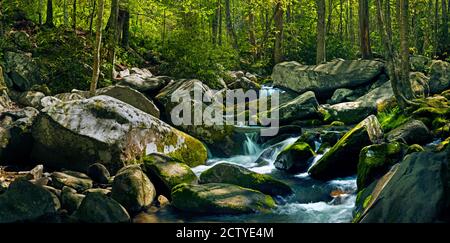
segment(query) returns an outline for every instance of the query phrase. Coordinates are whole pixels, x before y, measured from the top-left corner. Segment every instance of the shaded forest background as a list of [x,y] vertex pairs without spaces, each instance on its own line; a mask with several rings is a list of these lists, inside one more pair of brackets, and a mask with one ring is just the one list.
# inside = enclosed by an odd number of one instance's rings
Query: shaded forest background
[[[385,25],[394,49],[398,50],[400,39],[398,34],[400,27],[400,0],[228,0],[186,0],[182,1],[144,0],[113,0],[104,2],[103,29],[107,34],[112,25],[117,25],[117,42],[104,42],[107,48],[113,46],[116,55],[114,65],[118,67],[133,66],[151,66],[153,72],[178,78],[197,78],[206,82],[212,87],[224,74],[226,70],[245,70],[265,76],[271,73],[273,65],[285,60],[295,60],[305,64],[313,64],[336,58],[350,59],[383,57],[383,43],[378,21],[376,4],[380,2],[385,19]],[[92,66],[96,22],[98,13],[98,0],[1,0],[2,39],[12,38],[13,34],[8,34],[9,28],[26,28],[33,41],[27,49],[44,64],[41,69],[47,70],[42,79],[59,79],[51,82],[52,91],[61,92],[73,88],[87,89],[92,72],[87,66]],[[448,13],[450,9],[450,0],[410,0],[409,5],[408,41],[410,54],[426,56],[437,59],[448,59]],[[110,70],[112,62],[102,61],[101,68],[100,86],[109,85],[113,80],[106,70]],[[118,23],[111,23],[111,11],[116,11],[118,6]],[[1,41],[0,48],[4,51],[11,47],[8,41]],[[108,59],[106,52],[102,52],[102,58]]]

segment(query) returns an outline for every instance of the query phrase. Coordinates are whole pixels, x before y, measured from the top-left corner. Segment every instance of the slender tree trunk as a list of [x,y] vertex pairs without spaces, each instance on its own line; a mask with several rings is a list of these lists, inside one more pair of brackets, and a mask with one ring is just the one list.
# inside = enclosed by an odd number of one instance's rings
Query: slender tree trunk
[[38,11],[39,25],[43,25],[43,19],[42,15],[43,9],[43,0],[39,0]]
[[[248,15],[248,19],[249,33],[249,42],[252,47],[252,48],[256,48],[257,43],[256,39],[255,24],[255,16],[251,9]],[[257,52],[256,50],[253,52]]]
[[108,75],[111,79],[115,79],[115,61],[116,45],[117,47],[119,28],[118,30],[119,20],[119,0],[112,0],[110,15],[110,17],[108,21],[107,36],[108,34],[108,60],[111,69]]
[[355,44],[355,34],[354,19],[353,4],[353,0],[349,0],[349,28],[350,42],[352,46],[352,48]]
[[326,29],[327,30],[327,34],[329,34],[331,32],[332,28],[332,22],[333,6],[333,0],[329,0],[328,3],[328,17]]
[[275,11],[275,15],[274,19],[275,23],[275,37],[274,54],[273,56],[274,64],[277,64],[281,62],[283,58],[283,49],[284,29],[284,22],[283,15],[284,17],[284,12],[281,0],[279,0],[276,5]]
[[98,0],[98,11],[97,15],[96,34],[96,40],[94,54],[93,74],[92,77],[90,89],[90,95],[93,96],[95,95],[98,81],[99,77],[100,70],[101,54],[100,56],[101,51],[102,33],[103,16],[104,8],[104,4],[103,0]]
[[339,36],[342,41],[343,38],[343,10],[344,12],[343,7],[343,0],[340,0],[340,6],[339,23]]
[[237,36],[233,26],[231,15],[230,0],[225,0],[226,21],[227,30],[228,34],[231,38],[232,44],[235,49],[239,49],[238,48]]
[[77,0],[73,0],[73,8],[72,27],[74,31],[75,32],[76,32],[77,24]]
[[220,1],[217,1],[216,9],[215,10],[215,14],[213,15],[212,24],[212,37],[211,39],[213,44],[216,45],[218,41],[218,28],[219,24],[220,6]]
[[68,11],[67,0],[64,0],[63,3],[63,8],[64,26],[68,26]]
[[317,42],[316,63],[320,64],[326,61],[326,41],[325,43],[326,27],[325,19],[326,11],[326,5],[325,0],[316,0],[317,10],[318,19],[317,24]]
[[218,45],[221,46],[222,46],[223,39],[223,15],[222,4],[222,0],[219,0],[218,3],[219,5],[218,10],[219,8],[218,25]]
[[439,45],[439,0],[435,0],[435,6],[434,23],[434,56],[437,56],[439,51],[440,46]]
[[391,0],[384,0],[385,2],[385,16],[384,21],[385,19],[386,30],[388,35],[388,39],[392,44],[392,28],[391,11]]
[[96,2],[97,1],[93,0],[93,4],[92,11],[90,15],[89,30],[89,31],[92,35],[93,27],[93,21],[95,16]]
[[124,48],[128,48],[129,46],[130,28],[130,14],[128,10],[124,10],[123,15],[123,19],[122,36],[122,45]]
[[400,38],[401,60],[401,86],[404,93],[407,101],[414,98],[414,94],[412,90],[409,77],[410,69],[410,65],[409,42],[409,0],[400,0],[401,6]]
[[447,49],[449,46],[448,30],[449,26],[448,21],[448,13],[447,4],[446,0],[442,0],[442,39],[440,43],[442,43],[442,52],[444,52],[448,51]]
[[53,1],[51,0],[47,0],[47,12],[46,21],[45,25],[48,27],[54,27],[53,18]]
[[370,42],[369,20],[369,11],[368,0],[359,0],[359,18],[360,40],[360,49],[361,55],[363,59],[370,59],[372,58],[372,54]]

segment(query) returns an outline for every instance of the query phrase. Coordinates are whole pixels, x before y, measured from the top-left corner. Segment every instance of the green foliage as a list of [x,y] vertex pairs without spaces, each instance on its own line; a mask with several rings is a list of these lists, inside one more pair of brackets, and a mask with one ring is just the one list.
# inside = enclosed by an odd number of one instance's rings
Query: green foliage
[[398,106],[394,107],[395,108],[385,110],[385,111],[379,113],[377,116],[378,119],[384,132],[386,133],[405,123],[409,118],[409,116],[402,112],[402,111]]

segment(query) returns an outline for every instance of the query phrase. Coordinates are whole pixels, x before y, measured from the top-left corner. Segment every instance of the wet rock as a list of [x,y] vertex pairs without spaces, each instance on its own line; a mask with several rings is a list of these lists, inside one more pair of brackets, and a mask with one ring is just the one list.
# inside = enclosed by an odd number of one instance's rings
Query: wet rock
[[334,60],[334,61],[323,64],[312,66],[303,65],[296,62],[286,62],[275,65],[272,76],[274,85],[285,87],[301,93],[308,91],[312,91],[321,95],[331,95],[336,89],[343,88],[351,88],[366,84],[374,80],[377,76],[381,74],[384,66],[382,62],[371,60]]
[[202,143],[194,138],[173,128],[152,116],[114,98],[107,96],[96,96],[92,98],[60,103],[42,110],[33,127],[33,136],[35,140],[33,151],[33,156],[36,160],[45,162],[46,165],[56,168],[65,168],[78,171],[86,171],[89,166],[100,161],[113,173],[125,165],[134,163],[147,154],[162,152],[176,158],[189,165],[193,166],[205,163],[207,155],[206,149]]
[[103,194],[107,196],[110,196],[111,192],[111,190],[110,189],[98,188],[90,188],[92,189],[88,189],[83,192],[84,195],[86,195],[90,193],[99,193]]
[[277,157],[274,164],[277,169],[285,171],[289,173],[294,174],[305,172],[308,168],[310,164],[311,160],[315,155],[314,151],[309,144],[303,142],[299,142],[287,147],[282,151],[280,153]]
[[125,208],[121,206],[118,202],[100,193],[89,193],[84,199],[81,204],[77,210],[74,214],[74,216],[78,221],[88,223],[123,223],[130,222],[130,217]]
[[192,213],[213,214],[241,214],[263,212],[267,212],[275,207],[275,203],[271,197],[254,190],[243,188],[235,185],[215,183],[210,184],[196,185],[181,184],[174,188],[172,192],[172,205],[179,210]]
[[81,192],[90,188],[92,188],[93,184],[92,180],[86,175],[81,173],[73,173],[69,171],[65,171],[64,173],[62,172],[54,172],[51,174],[52,184],[55,188],[60,189],[61,189],[65,186],[75,189],[76,191]]
[[421,121],[412,119],[400,126],[391,131],[387,135],[387,140],[391,142],[396,141],[402,142],[408,144],[424,144],[432,141],[433,137],[426,125]]
[[11,79],[15,87],[20,91],[26,91],[30,89],[34,84],[39,84],[41,81],[39,75],[39,71],[37,66],[34,60],[29,56],[25,54],[12,52],[5,52],[4,57],[6,64],[6,71]]
[[434,60],[431,65],[429,75],[430,73],[430,78],[429,85],[430,91],[434,94],[439,93],[449,88],[450,86],[450,63],[443,61],[438,60]]
[[144,162],[145,172],[149,177],[154,184],[158,193],[170,198],[172,189],[179,184],[185,183],[188,184],[197,184],[198,180],[197,176],[194,173],[188,166],[170,157],[159,154],[152,154],[145,157]]
[[413,55],[415,56],[411,56],[410,59],[411,70],[415,72],[426,72],[431,62],[431,59],[427,57],[419,55]]
[[420,223],[449,222],[448,209],[449,202],[448,197],[449,192],[447,186],[449,181],[448,172],[448,151],[440,153],[422,152],[409,155],[399,164],[393,167],[390,172],[377,182],[375,182],[359,196],[357,203],[357,210],[355,221],[365,223]]
[[32,107],[38,109],[42,108],[41,101],[41,99],[45,97],[45,94],[41,93],[42,92],[30,91],[26,91],[20,95],[18,99],[18,103],[24,106]]
[[246,77],[242,77],[236,80],[236,81],[229,84],[228,83],[228,88],[231,89],[242,89],[245,91],[252,90],[259,91],[261,88],[261,86],[257,83],[251,80]]
[[326,105],[322,107],[327,111],[329,116],[327,120],[340,121],[346,124],[356,124],[363,120],[367,117],[371,115],[376,113],[376,107],[365,102],[356,101],[354,102],[349,102],[336,104],[331,106]]
[[376,144],[383,141],[383,133],[380,125],[376,117],[371,115],[348,132],[326,153],[307,171],[314,178],[322,180],[326,180],[354,175],[357,171],[357,167],[359,160],[359,154],[361,149],[372,144]]
[[121,169],[116,175],[113,182],[112,187],[111,197],[122,205],[126,208],[128,212],[132,213],[136,213],[140,211],[145,207],[149,206],[153,201],[156,195],[156,191],[152,183],[149,179],[144,173],[139,166],[135,165],[131,165]]
[[59,200],[52,193],[40,186],[35,185],[25,180],[17,180],[11,184],[6,192],[0,195],[0,223],[32,222],[43,222],[47,219],[54,216],[60,207]]
[[96,163],[88,167],[87,171],[87,175],[95,182],[102,184],[108,184],[109,182],[110,174],[108,170],[103,164],[99,163]]
[[286,184],[273,178],[270,176],[256,173],[241,166],[230,164],[225,163],[221,163],[216,165],[209,169],[203,172],[200,177],[201,184],[214,183],[221,183],[237,185],[242,187],[256,190],[268,195],[275,196],[285,196],[289,195],[293,193],[292,189]]
[[158,77],[154,77],[148,70],[144,69],[140,71],[136,72],[132,70],[129,75],[125,75],[120,83],[122,85],[128,86],[141,92],[147,93],[150,92],[156,92],[160,90],[168,84],[172,78],[163,76]]
[[382,177],[385,173],[389,171],[390,167],[401,160],[404,154],[405,146],[397,142],[392,143],[388,143],[371,145],[366,147],[362,149],[360,153],[358,166],[357,171],[357,182],[358,190],[362,190],[364,188],[368,186],[374,181]]
[[348,101],[347,98],[353,95],[353,90],[349,89],[341,88],[342,89],[337,89],[333,94],[329,102],[331,104],[343,103],[342,102]]

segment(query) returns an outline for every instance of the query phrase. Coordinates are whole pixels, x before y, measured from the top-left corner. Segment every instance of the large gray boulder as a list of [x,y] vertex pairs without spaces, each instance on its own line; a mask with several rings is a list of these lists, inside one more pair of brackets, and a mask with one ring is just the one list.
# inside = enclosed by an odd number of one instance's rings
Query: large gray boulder
[[275,207],[275,201],[269,196],[257,191],[229,184],[211,183],[212,184],[195,185],[181,184],[174,188],[172,192],[172,205],[179,210],[192,213],[215,214],[239,214],[267,212]]
[[387,140],[391,142],[396,141],[402,142],[410,145],[415,144],[425,144],[432,141],[433,136],[427,127],[422,121],[412,119],[410,120],[391,131],[387,135]]
[[382,73],[384,66],[382,62],[371,60],[336,60],[324,64],[309,66],[294,62],[286,62],[275,65],[272,76],[274,85],[285,87],[301,93],[308,91],[313,91],[317,94],[325,96],[331,96],[336,89],[343,88],[350,88],[359,86],[373,81],[376,77]]
[[449,200],[449,194],[448,185],[449,181],[448,170],[448,164],[449,158],[448,151],[440,153],[423,152],[410,154],[399,164],[395,166],[382,178],[367,188],[358,198],[355,221],[365,223],[426,223],[449,222],[450,218],[448,214]]
[[85,223],[123,223],[130,222],[130,217],[125,208],[116,201],[112,199],[101,193],[88,193],[74,214],[74,217],[77,221]]
[[17,89],[21,91],[25,91],[29,90],[32,86],[41,82],[37,65],[33,59],[29,56],[25,54],[13,52],[5,52],[4,56],[6,64],[6,71],[11,79],[14,85]]
[[444,61],[438,60],[434,60],[431,65],[429,75],[430,73],[430,80],[429,85],[431,93],[435,94],[438,93],[442,92],[450,87],[450,63]]
[[112,97],[122,101],[139,109],[157,118],[161,117],[160,116],[160,112],[156,105],[144,95],[136,90],[126,86],[119,85],[111,86],[104,88],[98,89],[96,93],[98,95],[104,95]]
[[158,152],[170,155],[191,166],[200,165],[205,163],[207,155],[206,149],[202,143],[196,139],[171,127],[165,123],[146,113],[112,97],[106,96],[97,96],[92,98],[59,103],[43,109],[41,113],[36,119],[32,131],[35,141],[33,149],[34,158],[54,168],[63,168],[85,172],[89,166],[97,162],[103,163],[110,171],[114,172],[126,165],[140,160],[145,155]]
[[54,216],[60,207],[60,203],[57,197],[49,191],[40,186],[32,184],[33,183],[23,180],[16,180],[15,182],[11,183],[8,190],[4,193],[0,195],[0,223],[34,222],[48,219]]

